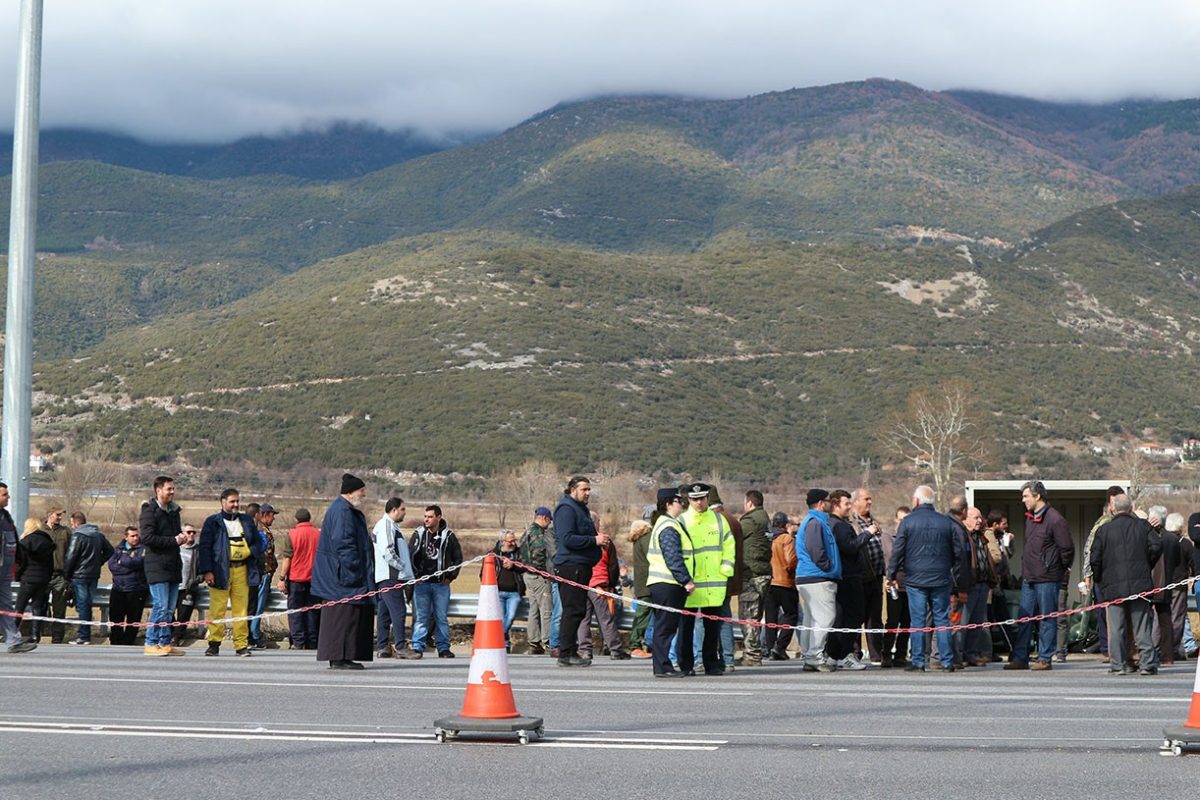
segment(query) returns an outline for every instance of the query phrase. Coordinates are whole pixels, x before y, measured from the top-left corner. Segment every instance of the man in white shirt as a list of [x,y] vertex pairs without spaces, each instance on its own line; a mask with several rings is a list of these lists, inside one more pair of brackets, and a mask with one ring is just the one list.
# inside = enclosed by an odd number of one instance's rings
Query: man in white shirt
[[[413,578],[409,549],[399,528],[399,523],[404,520],[406,510],[403,500],[398,497],[391,497],[385,505],[385,513],[375,525],[372,532],[375,562],[376,589],[383,590]],[[375,594],[377,613],[376,636],[377,658],[388,658],[405,650],[406,636],[406,606],[404,590],[397,588]],[[394,646],[389,643],[389,627],[394,633]]]

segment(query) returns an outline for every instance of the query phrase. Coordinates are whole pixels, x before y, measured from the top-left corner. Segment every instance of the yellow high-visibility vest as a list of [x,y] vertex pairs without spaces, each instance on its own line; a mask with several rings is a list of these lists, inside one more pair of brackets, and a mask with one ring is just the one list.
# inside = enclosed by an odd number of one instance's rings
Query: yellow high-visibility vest
[[658,584],[680,585],[667,566],[660,545],[660,534],[669,527],[679,532],[681,550],[685,567],[691,575],[694,566],[690,539],[679,520],[663,513],[656,522],[651,534],[648,557],[647,585]]
[[723,516],[710,509],[700,514],[690,508],[681,516],[691,539],[694,568],[691,572],[696,589],[687,598],[686,606],[690,608],[718,607],[724,604],[729,580],[734,574],[736,551],[736,542]]

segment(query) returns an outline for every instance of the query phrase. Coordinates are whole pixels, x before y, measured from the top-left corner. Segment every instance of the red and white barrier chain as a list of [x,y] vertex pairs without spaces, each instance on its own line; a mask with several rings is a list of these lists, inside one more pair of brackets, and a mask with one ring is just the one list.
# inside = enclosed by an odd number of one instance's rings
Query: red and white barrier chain
[[804,631],[818,631],[854,634],[858,633],[879,634],[925,633],[945,631],[974,630],[1036,622],[1105,608],[1138,599],[1147,599],[1156,594],[1191,584],[1191,579],[1185,579],[1162,587],[1116,599],[1082,607],[1000,621],[931,627],[881,628],[851,628],[807,626],[802,624],[790,625],[709,614],[695,609],[679,609],[640,599],[633,599],[595,587],[590,587],[519,562],[514,563],[522,569],[562,584],[570,585],[624,603],[632,601],[653,609],[706,619],[766,629]]
[[[105,622],[96,620],[88,621],[72,618],[59,618],[18,613],[14,611],[0,610],[0,616],[13,616],[26,620],[77,625],[102,626],[141,629],[167,627],[171,628],[202,627],[212,624],[222,624],[280,617],[319,610],[338,605],[353,603],[429,581],[458,570],[467,565],[480,562],[486,557],[487,553],[462,562],[457,566],[437,571],[429,575],[340,599],[322,602],[300,608],[231,617],[212,617],[202,620],[190,620],[186,622]],[[216,608],[209,611],[220,613]]]
[[[1103,609],[1138,599],[1149,599],[1154,595],[1188,585],[1193,579],[1186,579],[1162,587],[1116,599],[1077,608],[1005,620],[931,627],[917,626],[902,628],[860,628],[822,627],[799,624],[789,625],[706,613],[697,609],[679,609],[585,585],[509,558],[515,567],[558,583],[572,586],[623,603],[644,605],[652,609],[735,624],[766,629],[839,633],[895,634],[988,629],[1000,626],[1013,626]],[[204,620],[190,620],[186,622],[107,622],[22,614],[12,611],[0,610],[0,616],[13,616],[32,621],[84,625],[142,629],[157,627],[198,627],[288,616],[368,599],[435,579],[468,565],[481,562],[488,553],[464,561],[455,567],[437,571],[429,575],[340,599],[322,602],[300,608],[231,617],[210,617]]]

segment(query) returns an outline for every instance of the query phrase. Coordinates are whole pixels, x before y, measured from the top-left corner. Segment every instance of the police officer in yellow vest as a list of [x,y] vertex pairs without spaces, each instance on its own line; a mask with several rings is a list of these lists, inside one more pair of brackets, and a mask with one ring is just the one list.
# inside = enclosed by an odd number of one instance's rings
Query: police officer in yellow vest
[[[686,607],[715,616],[719,614],[725,601],[729,578],[735,573],[736,542],[724,517],[709,509],[710,485],[694,482],[686,487],[690,507],[680,516],[692,543],[693,568],[691,572],[695,587],[686,600]],[[701,650],[705,675],[722,675],[726,671],[719,652],[721,621],[707,618],[703,620],[704,630],[703,642]],[[678,654],[680,669],[686,674],[693,671],[694,657],[691,644],[696,618],[685,615],[680,621]]]
[[657,495],[657,507],[651,521],[652,530],[647,558],[648,563],[647,582],[652,602],[667,609],[655,608],[652,645],[652,664],[655,677],[667,678],[682,677],[685,673],[674,669],[670,659],[670,646],[681,621],[681,615],[673,609],[684,609],[688,595],[696,588],[690,571],[693,565],[692,546],[687,532],[679,518],[684,508],[683,499],[679,489],[673,487],[660,489]]

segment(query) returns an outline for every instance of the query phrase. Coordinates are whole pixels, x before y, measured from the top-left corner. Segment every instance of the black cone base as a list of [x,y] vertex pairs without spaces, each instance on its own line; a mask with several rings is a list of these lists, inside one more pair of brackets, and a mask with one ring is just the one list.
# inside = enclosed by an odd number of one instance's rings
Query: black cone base
[[449,717],[435,720],[435,735],[439,741],[457,738],[460,732],[496,733],[516,733],[522,744],[527,743],[530,737],[542,738],[544,731],[542,718],[534,718],[521,716],[503,719],[488,719],[470,718],[457,715]]

